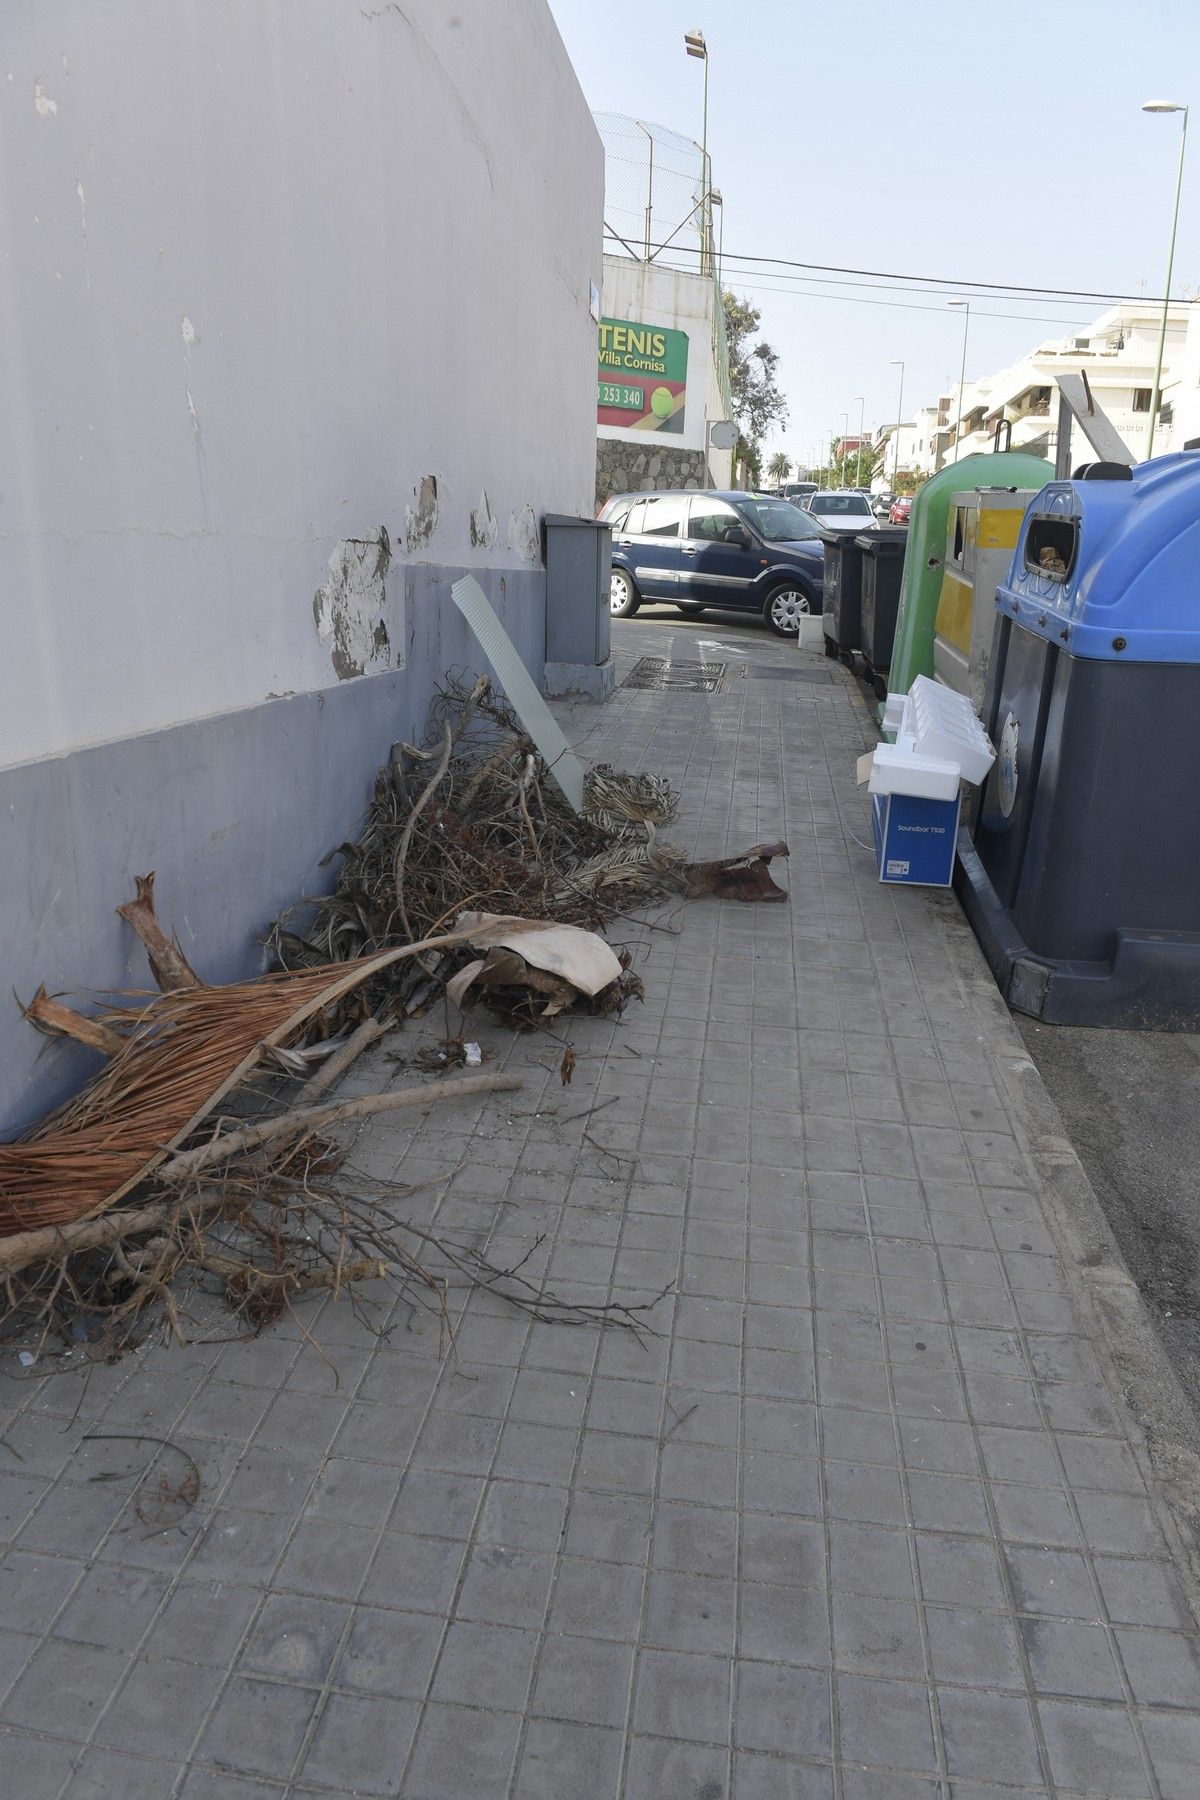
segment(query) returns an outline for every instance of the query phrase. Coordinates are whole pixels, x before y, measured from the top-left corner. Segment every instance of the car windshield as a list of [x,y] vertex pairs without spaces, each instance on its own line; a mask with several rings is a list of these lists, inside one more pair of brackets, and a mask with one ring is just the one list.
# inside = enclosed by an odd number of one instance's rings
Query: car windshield
[[813,495],[810,504],[813,511],[818,511],[827,515],[840,514],[867,514],[871,510],[865,496],[854,494],[832,494],[826,493]]
[[762,538],[769,542],[783,542],[816,537],[821,533],[812,518],[787,501],[762,498],[748,498],[739,502],[737,509],[757,531]]

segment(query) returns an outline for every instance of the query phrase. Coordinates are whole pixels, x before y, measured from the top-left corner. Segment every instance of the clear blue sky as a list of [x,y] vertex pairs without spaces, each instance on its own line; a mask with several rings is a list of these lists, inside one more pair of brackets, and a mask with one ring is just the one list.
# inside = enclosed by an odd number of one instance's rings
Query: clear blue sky
[[[549,0],[588,102],[700,136],[702,64],[684,55],[683,30],[703,29],[711,52],[708,145],[725,204],[724,249],[866,268],[1095,290],[1162,293],[1180,118],[1143,115],[1140,103],[1155,97],[1194,103],[1173,292],[1200,287],[1200,3],[1195,0],[914,0],[906,7],[880,0],[774,0]],[[873,304],[773,289],[767,278],[727,275],[726,285],[753,298],[762,311],[762,332],[779,351],[790,424],[773,444],[795,456],[840,427],[844,411],[856,431],[861,393],[869,427],[895,416],[898,372],[888,359],[905,358],[905,415],[958,378],[963,316],[931,295],[872,294]],[[973,301],[967,379],[1004,365],[1038,341],[1086,323],[1104,302]]]

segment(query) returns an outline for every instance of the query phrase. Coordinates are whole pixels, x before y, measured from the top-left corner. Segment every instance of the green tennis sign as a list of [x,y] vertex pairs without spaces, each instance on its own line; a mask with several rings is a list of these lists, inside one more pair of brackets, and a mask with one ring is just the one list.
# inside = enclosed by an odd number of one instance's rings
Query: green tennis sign
[[617,319],[602,318],[599,329],[598,423],[635,430],[683,433],[684,425],[688,348],[688,336],[686,332]]

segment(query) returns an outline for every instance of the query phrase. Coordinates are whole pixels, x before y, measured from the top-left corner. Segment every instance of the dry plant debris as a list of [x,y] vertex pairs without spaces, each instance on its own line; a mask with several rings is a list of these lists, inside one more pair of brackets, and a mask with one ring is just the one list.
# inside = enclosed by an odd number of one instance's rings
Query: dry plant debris
[[[703,894],[757,901],[784,899],[767,869],[788,847],[772,843],[715,863],[691,864],[658,834],[674,815],[677,800],[662,777],[590,770],[582,816],[573,812],[516,716],[482,676],[470,689],[450,681],[435,706],[432,748],[398,745],[378,778],[361,836],[344,844],[333,894],[297,907],[273,926],[267,943],[279,968],[254,982],[207,986],[156,918],[152,874],[137,878],[137,898],[118,909],[145,945],[158,995],[121,995],[87,1018],[39,988],[24,1014],[39,1032],[78,1039],[107,1060],[83,1091],[16,1142],[0,1145],[0,1333],[86,1344],[89,1356],[117,1354],[157,1328],[184,1339],[191,1295],[218,1289],[246,1329],[259,1331],[308,1292],[355,1293],[355,1283],[382,1281],[449,1321],[448,1294],[457,1283],[480,1284],[547,1322],[600,1322],[645,1330],[652,1305],[573,1304],[522,1270],[493,1264],[477,1243],[434,1236],[403,1215],[411,1188],[361,1182],[348,1167],[341,1126],[376,1112],[519,1087],[505,1074],[475,1075],[341,1101],[328,1097],[365,1048],[442,992],[464,1010],[477,995],[514,1026],[531,1027],[572,1008],[613,1014],[642,991],[627,950],[616,954],[595,934],[605,922],[646,903]],[[478,1045],[450,1035],[416,1066],[435,1074],[483,1060]],[[184,1505],[192,1494],[186,1477],[170,1492]],[[300,1082],[280,1111],[280,1081]],[[568,1049],[559,1073],[569,1084],[575,1055]]]

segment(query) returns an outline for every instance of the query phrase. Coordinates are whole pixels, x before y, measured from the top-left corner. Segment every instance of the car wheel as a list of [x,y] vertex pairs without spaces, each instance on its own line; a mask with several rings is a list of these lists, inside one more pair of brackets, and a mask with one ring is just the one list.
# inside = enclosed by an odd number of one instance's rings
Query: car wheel
[[610,583],[610,610],[613,617],[628,617],[636,613],[641,603],[641,598],[631,576],[623,569],[615,567],[611,570]]
[[798,636],[800,616],[812,613],[814,609],[808,595],[801,586],[791,583],[785,583],[776,587],[767,595],[763,608],[764,621],[775,634],[785,637]]

